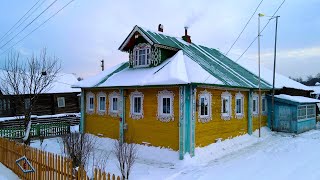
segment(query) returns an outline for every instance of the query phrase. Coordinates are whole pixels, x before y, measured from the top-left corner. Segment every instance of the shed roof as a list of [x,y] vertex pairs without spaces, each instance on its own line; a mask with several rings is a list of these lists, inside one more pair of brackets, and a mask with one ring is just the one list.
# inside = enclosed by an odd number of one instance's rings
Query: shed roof
[[301,103],[319,103],[320,101],[320,100],[315,99],[301,96],[292,96],[284,94],[279,94],[281,95],[275,95],[275,99],[276,98],[284,100],[287,100],[292,102]]

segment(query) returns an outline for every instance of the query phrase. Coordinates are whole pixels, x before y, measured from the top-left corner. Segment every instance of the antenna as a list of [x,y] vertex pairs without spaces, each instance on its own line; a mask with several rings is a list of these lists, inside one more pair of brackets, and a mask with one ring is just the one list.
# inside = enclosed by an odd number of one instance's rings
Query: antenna
[[104,70],[104,60],[102,58],[101,62],[101,66],[103,72]]

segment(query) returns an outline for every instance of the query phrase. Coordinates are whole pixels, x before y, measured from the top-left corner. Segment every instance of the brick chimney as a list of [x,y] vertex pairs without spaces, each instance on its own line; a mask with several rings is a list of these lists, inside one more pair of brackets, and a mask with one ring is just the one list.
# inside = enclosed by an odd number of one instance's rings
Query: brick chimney
[[183,40],[189,43],[191,43],[191,36],[188,35],[188,30],[187,32],[188,28],[189,27],[185,27],[185,35],[183,36],[182,37]]
[[158,30],[159,32],[163,32],[163,25],[161,24],[158,25]]

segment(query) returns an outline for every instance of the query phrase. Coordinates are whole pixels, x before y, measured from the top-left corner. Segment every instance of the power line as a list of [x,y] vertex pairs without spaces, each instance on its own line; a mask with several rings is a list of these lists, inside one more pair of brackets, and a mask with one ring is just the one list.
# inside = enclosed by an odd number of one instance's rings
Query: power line
[[51,16],[37,27],[21,39],[14,44],[9,48],[2,53],[1,52],[0,56],[2,55],[9,50],[14,47],[14,46],[22,41],[35,31],[40,28],[40,27],[46,23],[56,15],[60,12],[66,7],[74,1],[75,0],[72,0],[70,1],[64,6]]
[[35,18],[28,24],[19,32],[13,37],[3,45],[0,47],[0,49],[1,49],[10,42],[21,33],[28,27],[37,19],[45,12],[58,0],[53,1],[45,10],[44,10]]
[[[237,62],[248,50],[256,40],[258,37],[257,35],[245,50],[239,57],[235,62]],[[283,1],[277,9],[272,16],[273,18],[275,15],[279,10],[282,6],[284,4],[285,0],[283,0]],[[265,25],[260,32],[261,34],[270,22],[271,20],[271,19],[269,19],[267,23]]]
[[257,7],[256,8],[254,12],[251,16],[247,22],[238,36],[234,42],[226,53],[225,55],[229,55],[228,54],[231,50],[242,34],[253,17],[262,3],[264,1],[262,0],[261,0]]
[[[237,63],[238,61],[247,51],[256,40],[258,37],[257,35],[254,39],[246,49],[240,56],[236,61],[233,62]],[[275,12],[273,13],[272,17],[274,17],[276,13],[277,13],[284,3],[286,1],[284,0],[283,1],[279,6]],[[260,32],[261,34],[267,26],[271,20],[271,17]],[[206,82],[209,78],[211,75],[209,75],[205,80],[204,82]],[[214,84],[220,79],[218,79],[212,84]]]
[[38,0],[24,15],[8,30],[0,39],[0,43],[1,41],[15,26],[29,13],[41,0]]
[[[28,15],[28,13],[34,6],[17,22],[0,40],[0,44],[1,43],[7,38],[4,36],[8,35],[6,36],[8,37],[24,23],[29,17],[43,5],[46,0],[43,0],[41,4],[38,6],[25,18],[24,19],[22,22],[20,22],[27,13]],[[19,23],[19,24],[12,32],[11,30]],[[36,5],[40,0],[35,4]]]

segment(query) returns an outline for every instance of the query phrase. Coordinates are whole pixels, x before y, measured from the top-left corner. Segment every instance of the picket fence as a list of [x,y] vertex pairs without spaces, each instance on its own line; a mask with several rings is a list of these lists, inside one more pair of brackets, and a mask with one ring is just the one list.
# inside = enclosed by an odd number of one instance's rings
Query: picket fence
[[[21,178],[28,180],[65,180],[69,179],[82,180],[89,180],[90,178],[87,175],[86,171],[81,166],[76,172],[72,167],[72,160],[68,158],[58,155],[40,150],[14,141],[3,138],[0,138],[0,162],[10,169]],[[103,172],[99,169],[95,169],[94,173],[94,177],[90,179],[98,180],[120,180],[120,177],[113,174]],[[24,156],[27,158],[35,170],[34,172],[26,173],[23,172],[16,163],[16,160]],[[26,169],[30,169],[29,165],[24,161],[19,162],[20,166]]]

